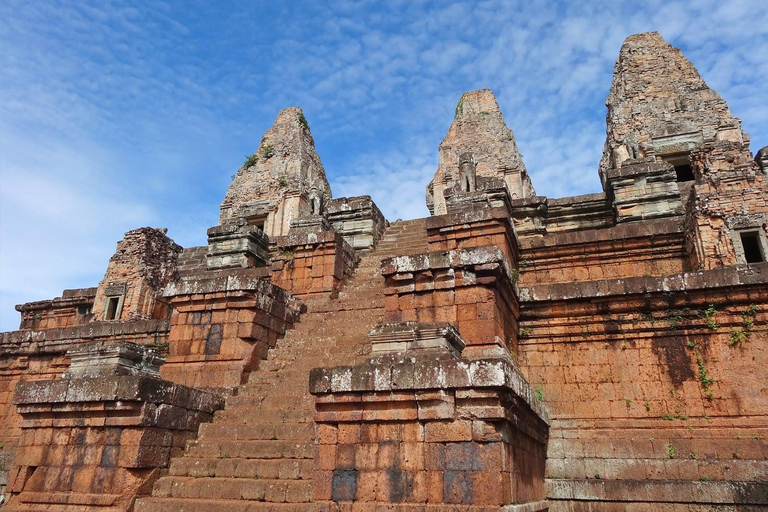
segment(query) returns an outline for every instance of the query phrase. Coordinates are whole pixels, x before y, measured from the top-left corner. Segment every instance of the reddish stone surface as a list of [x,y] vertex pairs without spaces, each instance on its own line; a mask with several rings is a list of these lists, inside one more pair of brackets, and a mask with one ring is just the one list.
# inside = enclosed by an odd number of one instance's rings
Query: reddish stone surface
[[333,231],[324,231],[316,233],[289,235],[277,239],[278,251],[272,259],[272,282],[299,298],[306,299],[337,295],[342,284],[352,273],[357,264],[358,258],[354,251],[339,234]]
[[299,318],[304,306],[284,290],[271,284],[257,272],[241,270],[236,272],[210,272],[196,279],[187,279],[171,285],[165,289],[165,298],[172,306],[167,362],[161,367],[161,375],[170,381],[201,389],[215,390],[227,394],[238,387],[266,356],[268,351]]
[[[56,378],[68,365],[66,350],[83,342],[127,340],[169,351],[163,377],[229,394],[226,406],[154,484],[151,497],[137,501],[137,510],[492,510],[519,498],[531,506],[504,510],[719,510],[765,508],[768,476],[765,382],[768,262],[765,149],[753,160],[746,135],[719,95],[707,88],[690,63],[654,33],[629,37],[620,54],[610,95],[605,155],[599,166],[604,192],[560,199],[534,196],[510,133],[488,90],[471,93],[441,149],[441,167],[432,188],[436,217],[387,224],[366,201],[335,200],[324,218],[329,196],[315,151],[299,110],[283,111],[251,168],[244,166],[222,206],[222,218],[238,220],[240,227],[289,236],[259,237],[258,257],[239,258],[239,269],[209,270],[205,262],[226,254],[224,244],[180,251],[160,230],[144,228],[126,234],[97,291],[65,292],[61,298],[22,305],[22,330],[2,335],[0,351],[0,491],[24,427],[9,400],[18,382]],[[437,331],[463,337],[468,365],[492,358],[515,364],[530,385],[506,394],[492,363],[467,377],[444,357],[423,358],[412,352],[439,347],[461,350]],[[113,444],[87,433],[95,413],[73,398],[60,405],[68,420],[55,428],[84,428],[92,450]],[[542,452],[535,421],[518,412],[541,402],[552,411],[544,484],[540,483]],[[71,430],[68,442],[24,441],[30,461],[39,460],[46,444],[72,468],[63,446],[79,446],[80,431]],[[398,360],[365,363],[371,352],[403,349]],[[378,327],[372,347],[365,334],[385,322],[413,322],[397,333]],[[125,448],[126,468],[147,456],[139,449]],[[76,485],[66,473],[45,475],[46,483]],[[110,296],[123,298],[115,319],[106,319]],[[282,180],[276,164],[287,159],[298,164]],[[77,491],[96,508],[109,496]],[[144,469],[132,467],[125,489],[133,488]],[[313,374],[314,400],[306,387],[313,367],[335,368]],[[125,446],[140,447],[144,438],[131,432]],[[48,470],[20,475],[36,484]],[[251,249],[233,230],[232,247]],[[397,337],[410,330],[417,339],[405,344]],[[506,422],[525,435],[509,437]],[[30,407],[24,414],[56,415]],[[307,303],[300,322],[297,298]]]
[[386,279],[385,302],[387,322],[447,322],[457,326],[470,351],[495,347],[514,348],[517,342],[517,298],[513,290],[511,270],[502,250],[494,246],[472,247],[465,251],[434,252],[406,257],[396,257],[382,262],[382,273]]
[[224,404],[219,397],[155,379],[137,376],[27,382],[17,386],[14,399],[22,418],[22,432],[8,483],[8,501],[4,506],[4,511],[31,510],[59,506],[89,510],[127,510],[138,496],[149,493],[152,483],[160,475],[159,470],[168,466],[171,457],[181,452],[186,441],[194,437],[199,423],[210,420],[214,412]]
[[[309,388],[315,396],[316,447],[314,481],[324,483],[314,488],[314,501],[424,505],[463,505],[467,511],[479,507],[538,502],[544,498],[544,465],[547,435],[546,413],[516,369],[504,360],[478,360],[471,362],[453,358],[446,351],[438,372],[431,371],[437,353],[421,356],[378,356],[357,367],[312,370]],[[409,379],[398,378],[404,371],[410,375]]]

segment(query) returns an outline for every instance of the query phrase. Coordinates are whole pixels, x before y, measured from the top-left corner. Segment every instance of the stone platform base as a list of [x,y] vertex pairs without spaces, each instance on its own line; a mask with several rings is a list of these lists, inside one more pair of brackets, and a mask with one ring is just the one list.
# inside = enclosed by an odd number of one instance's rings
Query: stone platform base
[[346,502],[334,503],[322,503],[314,504],[311,510],[315,512],[429,512],[546,512],[550,509],[547,500],[520,504],[501,506],[483,506],[464,504],[449,505],[443,504],[406,504]]

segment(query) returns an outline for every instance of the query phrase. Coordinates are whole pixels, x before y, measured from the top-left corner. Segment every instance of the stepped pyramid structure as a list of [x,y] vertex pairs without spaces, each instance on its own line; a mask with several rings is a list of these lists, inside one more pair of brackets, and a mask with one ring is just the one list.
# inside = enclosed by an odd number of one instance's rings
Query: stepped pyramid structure
[[604,189],[599,193],[555,199],[536,195],[515,140],[490,89],[466,92],[458,102],[455,119],[439,148],[439,166],[427,190],[428,218],[388,223],[369,196],[334,198],[302,110],[284,109],[225,193],[218,225],[208,229],[208,245],[181,249],[162,229],[142,228],[126,233],[97,287],[64,291],[61,297],[19,305],[21,328],[0,338],[0,487],[2,511],[466,511],[759,510],[768,507],[768,352],[768,147],[751,155],[748,136],[717,93],[708,88],[691,63],[655,33],[633,35],[622,45],[608,99],[607,138],[598,170]]

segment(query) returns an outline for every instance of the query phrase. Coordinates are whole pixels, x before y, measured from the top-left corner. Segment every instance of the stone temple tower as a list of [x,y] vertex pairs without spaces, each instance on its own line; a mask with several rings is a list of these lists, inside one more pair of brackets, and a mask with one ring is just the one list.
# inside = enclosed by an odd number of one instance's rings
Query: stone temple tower
[[447,213],[446,195],[451,196],[464,195],[496,189],[505,189],[509,199],[517,199],[534,196],[535,192],[516,144],[513,132],[506,124],[495,97],[489,88],[464,93],[456,108],[454,120],[445,138],[439,146],[439,165],[434,177],[427,187],[427,205],[433,216]]
[[268,237],[287,235],[290,226],[290,221],[304,215],[320,214],[322,209],[331,197],[331,191],[322,163],[315,149],[314,142],[301,108],[295,107],[281,110],[274,124],[263,136],[258,149],[237,172],[220,207],[220,225],[243,219],[250,225],[259,227]]

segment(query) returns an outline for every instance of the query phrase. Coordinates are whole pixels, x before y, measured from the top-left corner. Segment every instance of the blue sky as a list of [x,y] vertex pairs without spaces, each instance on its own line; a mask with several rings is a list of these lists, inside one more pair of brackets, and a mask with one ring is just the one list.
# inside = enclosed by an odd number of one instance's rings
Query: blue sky
[[425,216],[424,190],[437,166],[437,147],[447,131],[461,92],[486,87],[493,88],[539,194],[556,197],[600,191],[597,169],[605,134],[605,106],[613,65],[626,35],[655,29],[693,61],[708,84],[722,94],[751,137],[753,152],[768,143],[768,8],[764,0],[623,2],[595,0],[588,3],[511,1],[449,2],[445,1],[119,2],[3,1],[0,10],[0,331],[18,328],[17,303],[59,296],[63,289],[97,285],[123,232],[142,226],[167,227],[172,238],[185,247],[205,244],[205,229],[217,223],[219,205],[232,176],[283,107],[299,105],[304,109],[335,196],[371,194],[389,220]]

